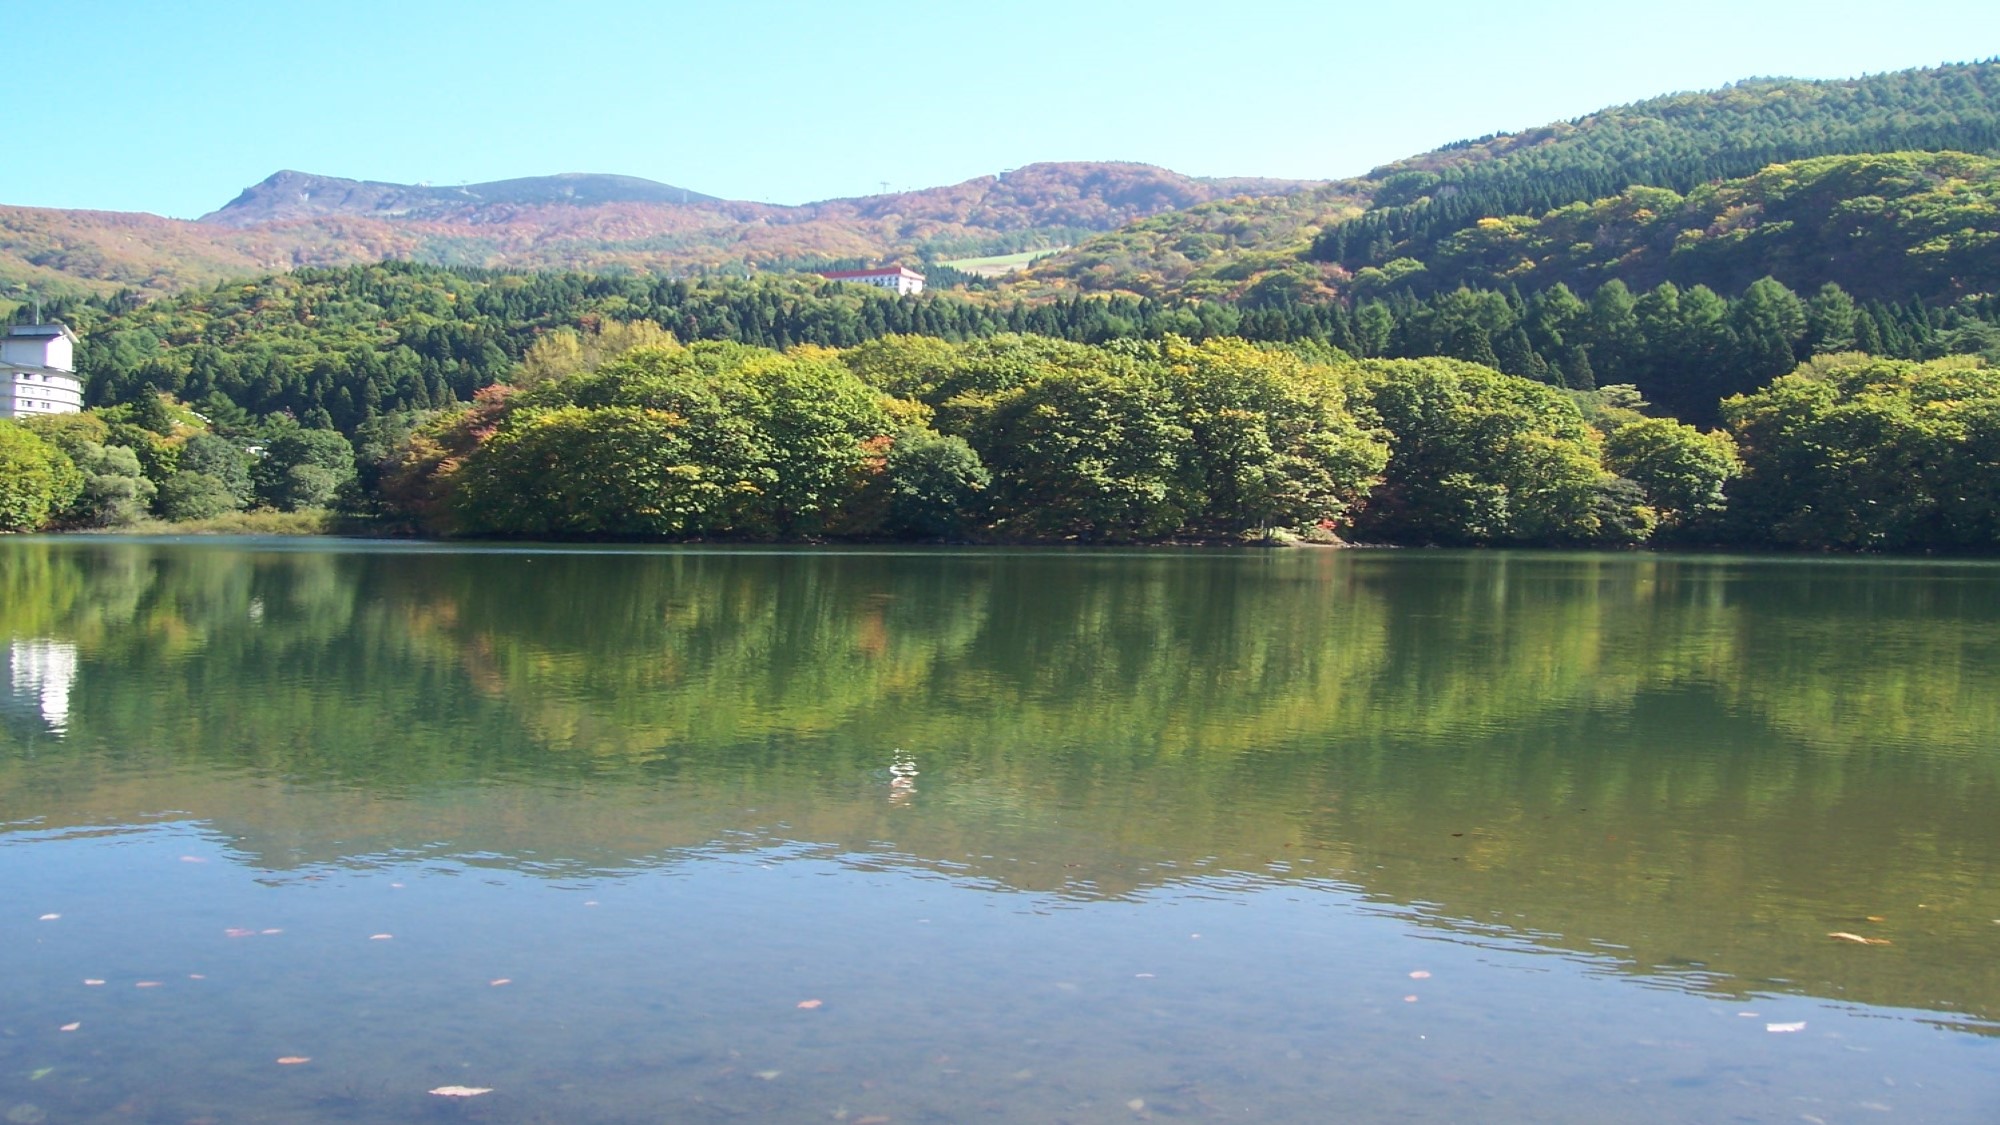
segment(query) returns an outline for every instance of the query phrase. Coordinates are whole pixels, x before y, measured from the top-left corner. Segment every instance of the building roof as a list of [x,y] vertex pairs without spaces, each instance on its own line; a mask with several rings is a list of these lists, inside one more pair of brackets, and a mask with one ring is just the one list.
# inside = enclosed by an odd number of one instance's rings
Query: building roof
[[904,266],[896,266],[862,270],[842,271],[822,271],[821,276],[828,279],[847,279],[886,276],[905,276],[919,280],[924,280],[924,275]]
[[78,343],[78,337],[65,325],[58,321],[43,324],[15,325],[8,327],[6,334],[9,338],[39,338],[62,337],[67,339],[73,344]]

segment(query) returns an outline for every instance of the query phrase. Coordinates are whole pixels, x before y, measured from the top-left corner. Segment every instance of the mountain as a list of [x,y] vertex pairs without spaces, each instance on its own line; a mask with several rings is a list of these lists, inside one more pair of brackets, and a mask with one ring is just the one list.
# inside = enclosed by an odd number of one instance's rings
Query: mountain
[[394,259],[442,265],[680,274],[693,272],[807,268],[832,261],[930,260],[1060,246],[1158,213],[1242,194],[1276,195],[1315,188],[1317,183],[1266,179],[1199,179],[1148,165],[1105,162],[1043,163],[938,188],[786,206],[724,200],[649,180],[604,175],[562,175],[450,187],[375,183],[288,171],[277,173],[196,222],[136,214],[0,206],[0,288],[29,284],[48,296],[106,294],[124,287],[154,295],[306,266],[330,266]]
[[281,221],[337,215],[389,219],[447,219],[474,215],[488,205],[643,203],[675,204],[720,202],[714,197],[641,178],[613,175],[574,173],[443,187],[362,181],[284,170],[251,187],[223,207],[202,217],[201,222],[239,228],[253,227]]
[[1910,151],[2000,154],[2000,60],[1829,81],[1759,79],[1712,91],[1665,96],[1531,129],[1449,144],[1286,201],[1219,204],[1159,217],[1091,239],[1036,264],[1024,288],[1032,294],[1053,289],[1124,290],[1157,297],[1247,295],[1275,271],[1278,288],[1305,296],[1347,295],[1354,272],[1400,261],[1423,263],[1449,238],[1487,222],[1611,198],[1632,187],[1659,187],[1683,195],[1706,183],[1752,176],[1773,165],[1827,156]]

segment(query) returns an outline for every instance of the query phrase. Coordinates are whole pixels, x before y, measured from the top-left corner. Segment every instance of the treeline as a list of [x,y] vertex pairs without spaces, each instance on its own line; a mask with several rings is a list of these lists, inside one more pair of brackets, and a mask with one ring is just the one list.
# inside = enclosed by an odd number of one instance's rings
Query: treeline
[[1236,339],[1121,341],[1099,346],[1012,335],[964,343],[895,335],[842,351],[805,347],[783,353],[729,343],[646,344],[587,369],[488,389],[472,406],[435,415],[364,473],[375,517],[436,533],[548,538],[906,538],[978,541],[1233,541],[1272,533],[1437,545],[1723,543],[1815,549],[1993,551],[2000,542],[2000,369],[1968,356],[1921,363],[1849,354],[1817,358],[1755,394],[1727,399],[1715,432],[1650,415],[1630,387],[1573,393],[1454,359],[1353,360],[1325,346],[1257,344]]
[[801,344],[846,347],[889,334],[919,334],[960,341],[1012,331],[1095,342],[1167,330],[1202,336],[1224,334],[1237,323],[1226,309],[1178,310],[1132,299],[1080,299],[1033,306],[981,304],[948,296],[899,297],[871,287],[795,277],[709,282],[579,274],[529,274],[385,263],[331,270],[304,270],[141,305],[122,299],[68,302],[50,310],[82,330],[86,341],[78,359],[94,405],[135,401],[147,387],[213,410],[285,415],[352,434],[376,416],[464,401],[506,375],[536,340],[549,332],[610,321],[650,320],[684,340],[722,340],[782,349]]
[[1952,306],[1856,301],[1837,285],[1828,284],[1806,297],[1767,277],[1732,298],[1700,285],[1685,290],[1670,281],[1636,294],[1617,279],[1601,285],[1586,301],[1561,282],[1525,298],[1519,289],[1459,289],[1420,297],[1402,290],[1354,306],[1290,304],[1243,313],[1241,334],[1263,340],[1319,340],[1361,357],[1453,357],[1552,385],[1586,391],[1605,384],[1631,384],[1676,417],[1713,422],[1722,399],[1760,388],[1813,356],[1855,351],[1899,359],[1923,359],[1976,353],[2000,363],[2000,302],[1991,297],[1970,298]]
[[1014,334],[969,342],[894,335],[841,351],[804,345],[784,352],[727,342],[674,343],[656,326],[623,324],[560,347],[544,343],[508,382],[481,390],[472,403],[379,421],[355,444],[333,431],[274,421],[253,432],[201,417],[157,393],[138,404],[0,425],[0,526],[108,526],[149,514],[192,520],[257,505],[289,511],[331,505],[380,528],[436,534],[557,539],[939,539],[981,542],[1239,541],[1276,533],[1404,544],[1612,546],[1664,542],[1855,550],[1990,552],[2000,546],[2000,370],[1970,356],[1919,363],[1850,353],[1817,358],[1754,394],[1726,400],[1715,432],[1649,415],[1631,387],[1572,392],[1454,359],[1355,360],[1322,345],[1271,345],[1232,339],[1120,341],[1098,346]]
[[1544,213],[1575,201],[1607,198],[1639,184],[1686,193],[1701,184],[1751,175],[1766,166],[1827,155],[1914,150],[1994,153],[2000,150],[2000,62],[1989,61],[1840,81],[1753,81],[1712,92],[1670,96],[1598,113],[1577,121],[1448,147],[1378,172],[1373,207],[1360,217],[1330,226],[1315,240],[1309,257],[1357,269],[1402,258],[1427,259],[1442,240],[1488,217]]
[[1854,349],[1902,359],[1981,351],[2000,359],[2000,304],[1988,298],[1941,305],[1853,301],[1835,288],[1802,297],[1776,282],[1757,282],[1739,296],[1666,284],[1636,296],[1615,280],[1583,300],[1561,283],[1528,297],[1515,288],[1453,290],[1422,296],[1398,286],[1350,304],[1301,301],[1282,291],[1239,303],[1080,296],[1036,305],[980,303],[941,294],[906,299],[866,287],[792,278],[703,283],[576,274],[516,274],[392,263],[335,270],[307,270],[147,304],[117,300],[54,309],[85,333],[79,361],[94,405],[139,402],[150,387],[240,427],[258,418],[287,419],[356,436],[383,418],[462,403],[509,374],[539,340],[613,323],[651,321],[684,341],[719,340],[780,349],[806,344],[844,348],[889,335],[923,335],[960,342],[1011,333],[1098,344],[1122,339],[1221,338],[1321,343],[1362,358],[1455,357],[1554,385],[1586,390],[1600,383],[1632,383],[1678,416],[1711,421],[1720,398],[1756,388],[1814,354]]

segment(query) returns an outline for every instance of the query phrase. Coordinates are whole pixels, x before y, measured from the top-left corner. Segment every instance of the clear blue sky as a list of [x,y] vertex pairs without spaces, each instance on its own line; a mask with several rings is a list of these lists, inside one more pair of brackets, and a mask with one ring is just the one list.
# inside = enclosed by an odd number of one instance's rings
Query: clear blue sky
[[1347,3],[1336,0],[924,0],[712,0],[708,2],[335,0],[67,0],[55,6],[0,0],[15,49],[46,54],[15,71],[9,116],[19,125],[55,125],[61,141],[9,159],[0,203],[199,215],[280,168],[379,180],[449,183],[578,170],[638,175],[717,195],[786,203],[953,182],[1038,160],[1120,159],[1156,163],[1195,175],[1343,176],[1454,139],[1545,123],[1664,92],[1711,87],[1749,76],[1837,77],[2000,55],[2000,1],[1982,0],[1867,5],[1781,0],[1657,3]]

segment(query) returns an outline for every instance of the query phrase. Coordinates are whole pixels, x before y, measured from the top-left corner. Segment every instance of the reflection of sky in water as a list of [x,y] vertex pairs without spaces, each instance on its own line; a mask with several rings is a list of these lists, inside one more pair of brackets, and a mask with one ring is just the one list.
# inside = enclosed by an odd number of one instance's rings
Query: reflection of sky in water
[[51,831],[20,823],[0,840],[0,878],[7,888],[0,968],[0,1109],[27,1105],[54,1120],[404,1120],[431,1111],[425,1091],[448,1084],[493,1088],[477,1115],[495,1121],[971,1119],[1125,1121],[1136,1115],[1254,1120],[1840,1121],[1890,1112],[1907,1121],[1986,1122],[2000,1104],[2000,1043],[1984,1035],[1939,1035],[1930,1015],[1791,995],[1701,996],[1699,971],[1634,976],[1617,954],[1557,950],[1528,935],[1373,900],[1337,880],[1240,874],[1190,877],[1118,901],[1010,891],[991,881],[810,843],[742,838],[593,874],[547,878],[436,854],[270,872],[248,867],[201,824],[170,820],[119,829]]

